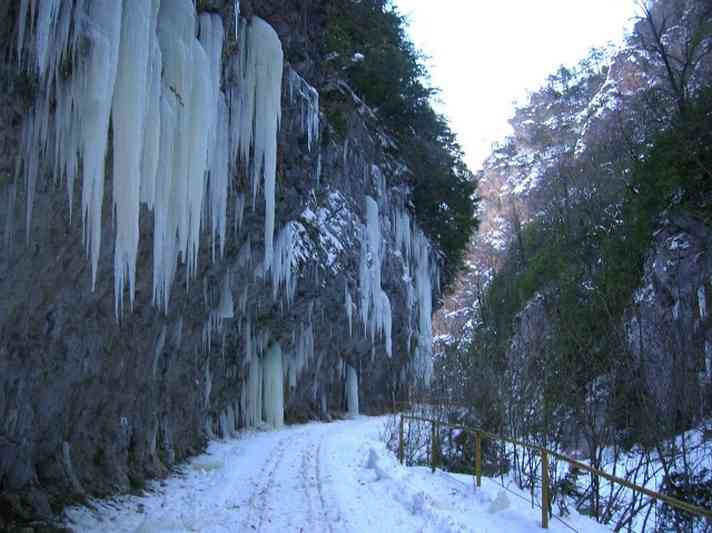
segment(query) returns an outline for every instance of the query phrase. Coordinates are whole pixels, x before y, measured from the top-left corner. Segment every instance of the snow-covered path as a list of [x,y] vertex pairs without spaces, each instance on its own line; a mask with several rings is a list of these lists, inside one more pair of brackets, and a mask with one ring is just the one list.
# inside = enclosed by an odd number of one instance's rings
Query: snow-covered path
[[[355,420],[326,424],[314,423],[278,431],[242,433],[238,439],[211,443],[207,453],[192,460],[181,475],[152,486],[153,493],[144,497],[129,496],[108,502],[93,502],[97,509],[78,508],[68,511],[68,525],[78,532],[201,532],[212,533],[251,531],[274,532],[460,532],[539,531],[539,512],[522,499],[507,496],[491,481],[485,479],[481,490],[474,491],[471,478],[438,472],[432,474],[428,468],[405,468],[399,464],[380,439],[385,418],[360,418]],[[586,519],[577,516],[570,522],[580,531],[604,531]],[[571,531],[560,523],[552,522],[551,531]]]

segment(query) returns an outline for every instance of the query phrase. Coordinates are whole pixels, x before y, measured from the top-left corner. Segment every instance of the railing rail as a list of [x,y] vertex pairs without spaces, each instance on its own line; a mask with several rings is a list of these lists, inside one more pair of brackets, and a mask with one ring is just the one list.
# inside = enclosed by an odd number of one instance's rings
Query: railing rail
[[432,433],[430,456],[431,467],[434,473],[437,465],[439,451],[438,428],[444,426],[453,429],[457,429],[475,436],[475,464],[474,473],[477,487],[481,487],[482,465],[482,439],[505,442],[538,452],[541,459],[541,477],[542,481],[541,500],[541,507],[542,511],[541,522],[542,528],[548,529],[550,516],[549,509],[550,498],[549,489],[549,458],[551,457],[568,463],[572,466],[653,499],[664,503],[676,509],[707,519],[712,521],[712,510],[703,508],[664,494],[659,493],[585,464],[579,461],[543,447],[531,444],[511,438],[494,434],[480,429],[436,420],[426,417],[401,414],[399,429],[399,444],[398,457],[402,465],[405,461],[405,453],[404,428],[406,420],[410,420],[430,424]]

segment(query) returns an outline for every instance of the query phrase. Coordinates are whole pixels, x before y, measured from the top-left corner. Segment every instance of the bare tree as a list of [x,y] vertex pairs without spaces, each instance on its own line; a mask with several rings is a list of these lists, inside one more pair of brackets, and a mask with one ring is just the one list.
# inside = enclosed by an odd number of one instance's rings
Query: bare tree
[[635,35],[643,49],[663,65],[668,88],[682,118],[686,115],[694,85],[693,82],[703,61],[712,53],[712,3],[704,1],[672,0],[661,2],[639,0],[642,16],[636,27]]

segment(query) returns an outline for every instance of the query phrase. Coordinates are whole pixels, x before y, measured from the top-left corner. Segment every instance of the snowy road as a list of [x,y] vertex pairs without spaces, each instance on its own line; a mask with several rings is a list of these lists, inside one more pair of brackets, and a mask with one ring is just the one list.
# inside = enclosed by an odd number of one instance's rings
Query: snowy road
[[[434,475],[426,468],[404,468],[386,449],[380,437],[386,420],[382,418],[360,418],[352,421],[296,426],[279,431],[242,433],[239,439],[212,443],[207,453],[192,460],[185,469],[184,475],[174,477],[153,486],[153,493],[144,497],[125,497],[109,502],[94,502],[96,510],[81,508],[70,510],[68,525],[78,532],[180,533],[185,532],[335,532],[492,532],[540,531],[538,510],[531,508],[528,502],[505,494],[492,482],[485,480],[482,488],[475,493],[471,478],[438,472]],[[579,531],[604,531],[585,519],[578,516],[568,521]],[[550,531],[571,531],[554,521]]]

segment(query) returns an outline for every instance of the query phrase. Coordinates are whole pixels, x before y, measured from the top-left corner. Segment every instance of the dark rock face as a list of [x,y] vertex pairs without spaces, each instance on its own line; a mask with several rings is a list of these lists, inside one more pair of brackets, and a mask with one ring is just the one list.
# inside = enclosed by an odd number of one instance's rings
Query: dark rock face
[[[401,388],[400,371],[408,365],[406,288],[401,255],[389,251],[384,257],[382,285],[390,297],[393,314],[394,358],[388,358],[380,341],[373,350],[354,309],[351,337],[344,305],[345,286],[357,301],[361,225],[365,219],[364,195],[378,197],[384,211],[407,200],[401,189],[392,188],[384,195],[382,173],[391,185],[398,183],[395,161],[384,155],[383,136],[373,118],[347,90],[341,93],[352,109],[345,118],[348,130],[343,138],[322,122],[320,145],[309,151],[298,105],[291,101],[285,87],[278,157],[277,230],[290,221],[298,224],[302,254],[294,300],[288,305],[272,296],[272,287],[260,273],[263,246],[264,202],[258,200],[254,211],[248,202],[242,227],[228,239],[224,258],[211,262],[209,238],[202,239],[197,278],[186,285],[184,264],[179,266],[167,315],[152,306],[152,216],[142,208],[134,308],[115,321],[113,285],[113,233],[110,208],[111,175],[107,176],[102,229],[102,246],[96,290],[92,292],[90,266],[84,251],[77,184],[73,219],[69,220],[65,185],[45,174],[38,184],[29,235],[25,227],[25,184],[10,184],[20,141],[21,119],[32,97],[24,78],[11,66],[3,66],[0,100],[0,335],[0,529],[32,519],[49,519],[67,503],[142,487],[145,479],[165,475],[178,461],[201,450],[210,434],[222,435],[225,429],[218,422],[228,406],[242,426],[239,402],[246,373],[244,355],[248,324],[290,348],[301,327],[312,327],[315,358],[285,395],[286,415],[294,420],[319,416],[319,398],[325,395],[329,408],[343,408],[342,360],[359,369],[362,404],[377,403]],[[319,26],[292,26],[301,17],[297,3],[261,2],[243,2],[243,13],[262,15],[277,29],[286,48],[301,50],[300,72],[319,88],[328,86],[315,67],[319,58],[310,55],[310,36]],[[206,341],[205,328],[220,300],[222,280],[229,271],[236,303],[241,294],[248,312],[227,322]],[[0,9],[0,46],[7,51],[16,18],[15,6],[5,2]],[[202,7],[231,16],[231,2],[210,1]],[[386,213],[382,232],[391,251],[395,237]],[[244,176],[234,177],[235,185],[249,191]],[[318,186],[314,177],[320,154],[322,170]]]
[[640,365],[647,388],[661,412],[667,416],[688,419],[704,412],[705,407],[709,407],[712,379],[712,321],[709,314],[712,308],[712,229],[701,220],[684,214],[666,216],[655,236],[653,246],[646,259],[642,287],[636,292],[634,304],[627,314],[627,334],[630,347],[640,359]]

